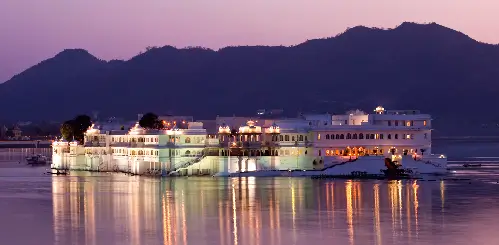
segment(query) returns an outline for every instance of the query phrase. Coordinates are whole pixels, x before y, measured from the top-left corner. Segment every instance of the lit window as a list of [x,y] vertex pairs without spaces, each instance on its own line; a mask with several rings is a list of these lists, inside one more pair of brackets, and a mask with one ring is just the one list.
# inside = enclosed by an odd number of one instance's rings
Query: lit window
[[426,126],[427,125],[427,121],[425,121],[427,120],[423,121],[423,125]]
[[411,122],[410,121],[406,121],[406,126],[409,127],[411,126]]
[[321,139],[321,135],[320,132],[317,136],[317,139],[320,140]]
[[404,138],[409,139],[411,138],[411,135],[408,134],[404,135],[407,136]]

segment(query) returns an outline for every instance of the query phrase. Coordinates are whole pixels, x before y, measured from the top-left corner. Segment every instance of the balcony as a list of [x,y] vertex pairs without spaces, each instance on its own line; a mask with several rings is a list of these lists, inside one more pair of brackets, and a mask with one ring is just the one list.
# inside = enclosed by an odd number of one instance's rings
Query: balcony
[[276,147],[280,146],[280,143],[277,141],[264,141],[266,142],[262,142],[261,146],[270,147]]
[[106,145],[106,143],[104,142],[95,141],[91,141],[89,142],[85,142],[84,145],[86,147],[105,147]]

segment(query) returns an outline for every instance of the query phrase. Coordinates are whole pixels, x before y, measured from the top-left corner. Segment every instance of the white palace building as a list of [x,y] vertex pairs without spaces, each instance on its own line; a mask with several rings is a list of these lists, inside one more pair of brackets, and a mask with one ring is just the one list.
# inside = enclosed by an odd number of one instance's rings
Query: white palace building
[[420,173],[434,174],[446,172],[447,159],[444,155],[431,153],[431,117],[416,110],[387,110],[378,106],[371,115],[358,110],[341,115],[322,114],[318,115],[303,115],[297,118],[274,119],[239,117],[219,117],[210,121],[193,121],[191,117],[162,117],[166,130],[146,130],[137,123],[128,130],[120,130],[120,126],[108,124],[92,125],[85,134],[84,144],[62,140],[53,142],[52,168],[61,170],[112,171],[143,175],[226,175],[246,173],[263,173],[278,170],[303,170],[311,174],[327,173],[332,174],[345,174],[355,171],[378,173],[384,166],[385,157],[397,162],[403,167],[414,169]]

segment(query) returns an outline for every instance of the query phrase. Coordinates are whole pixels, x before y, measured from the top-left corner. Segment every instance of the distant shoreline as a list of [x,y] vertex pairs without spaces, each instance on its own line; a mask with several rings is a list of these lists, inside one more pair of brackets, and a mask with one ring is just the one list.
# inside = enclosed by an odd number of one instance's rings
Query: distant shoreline
[[499,136],[452,136],[444,137],[446,136],[442,137],[436,137],[432,138],[432,142],[434,143],[443,142],[492,142],[499,142]]
[[18,141],[8,140],[6,141],[0,141],[0,148],[46,148],[50,148],[51,146],[52,141],[43,140],[39,140],[38,147],[36,147],[38,140],[32,140]]

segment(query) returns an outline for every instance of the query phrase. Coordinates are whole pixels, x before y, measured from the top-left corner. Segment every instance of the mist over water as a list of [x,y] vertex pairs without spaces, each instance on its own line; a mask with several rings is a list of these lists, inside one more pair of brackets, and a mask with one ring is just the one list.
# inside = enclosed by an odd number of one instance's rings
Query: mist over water
[[[497,236],[499,212],[499,187],[498,182],[499,162],[498,143],[476,143],[441,141],[433,141],[433,153],[444,153],[450,157],[450,165],[455,172],[445,180],[434,178],[430,181],[376,181],[314,180],[307,178],[220,178],[205,177],[173,178],[154,178],[116,174],[80,173],[72,172],[70,176],[49,176],[43,174],[47,167],[29,167],[18,161],[31,150],[20,153],[5,149],[0,151],[0,233],[3,244],[172,244],[320,244],[499,244]],[[461,166],[466,162],[481,163],[480,168],[465,168]]]

